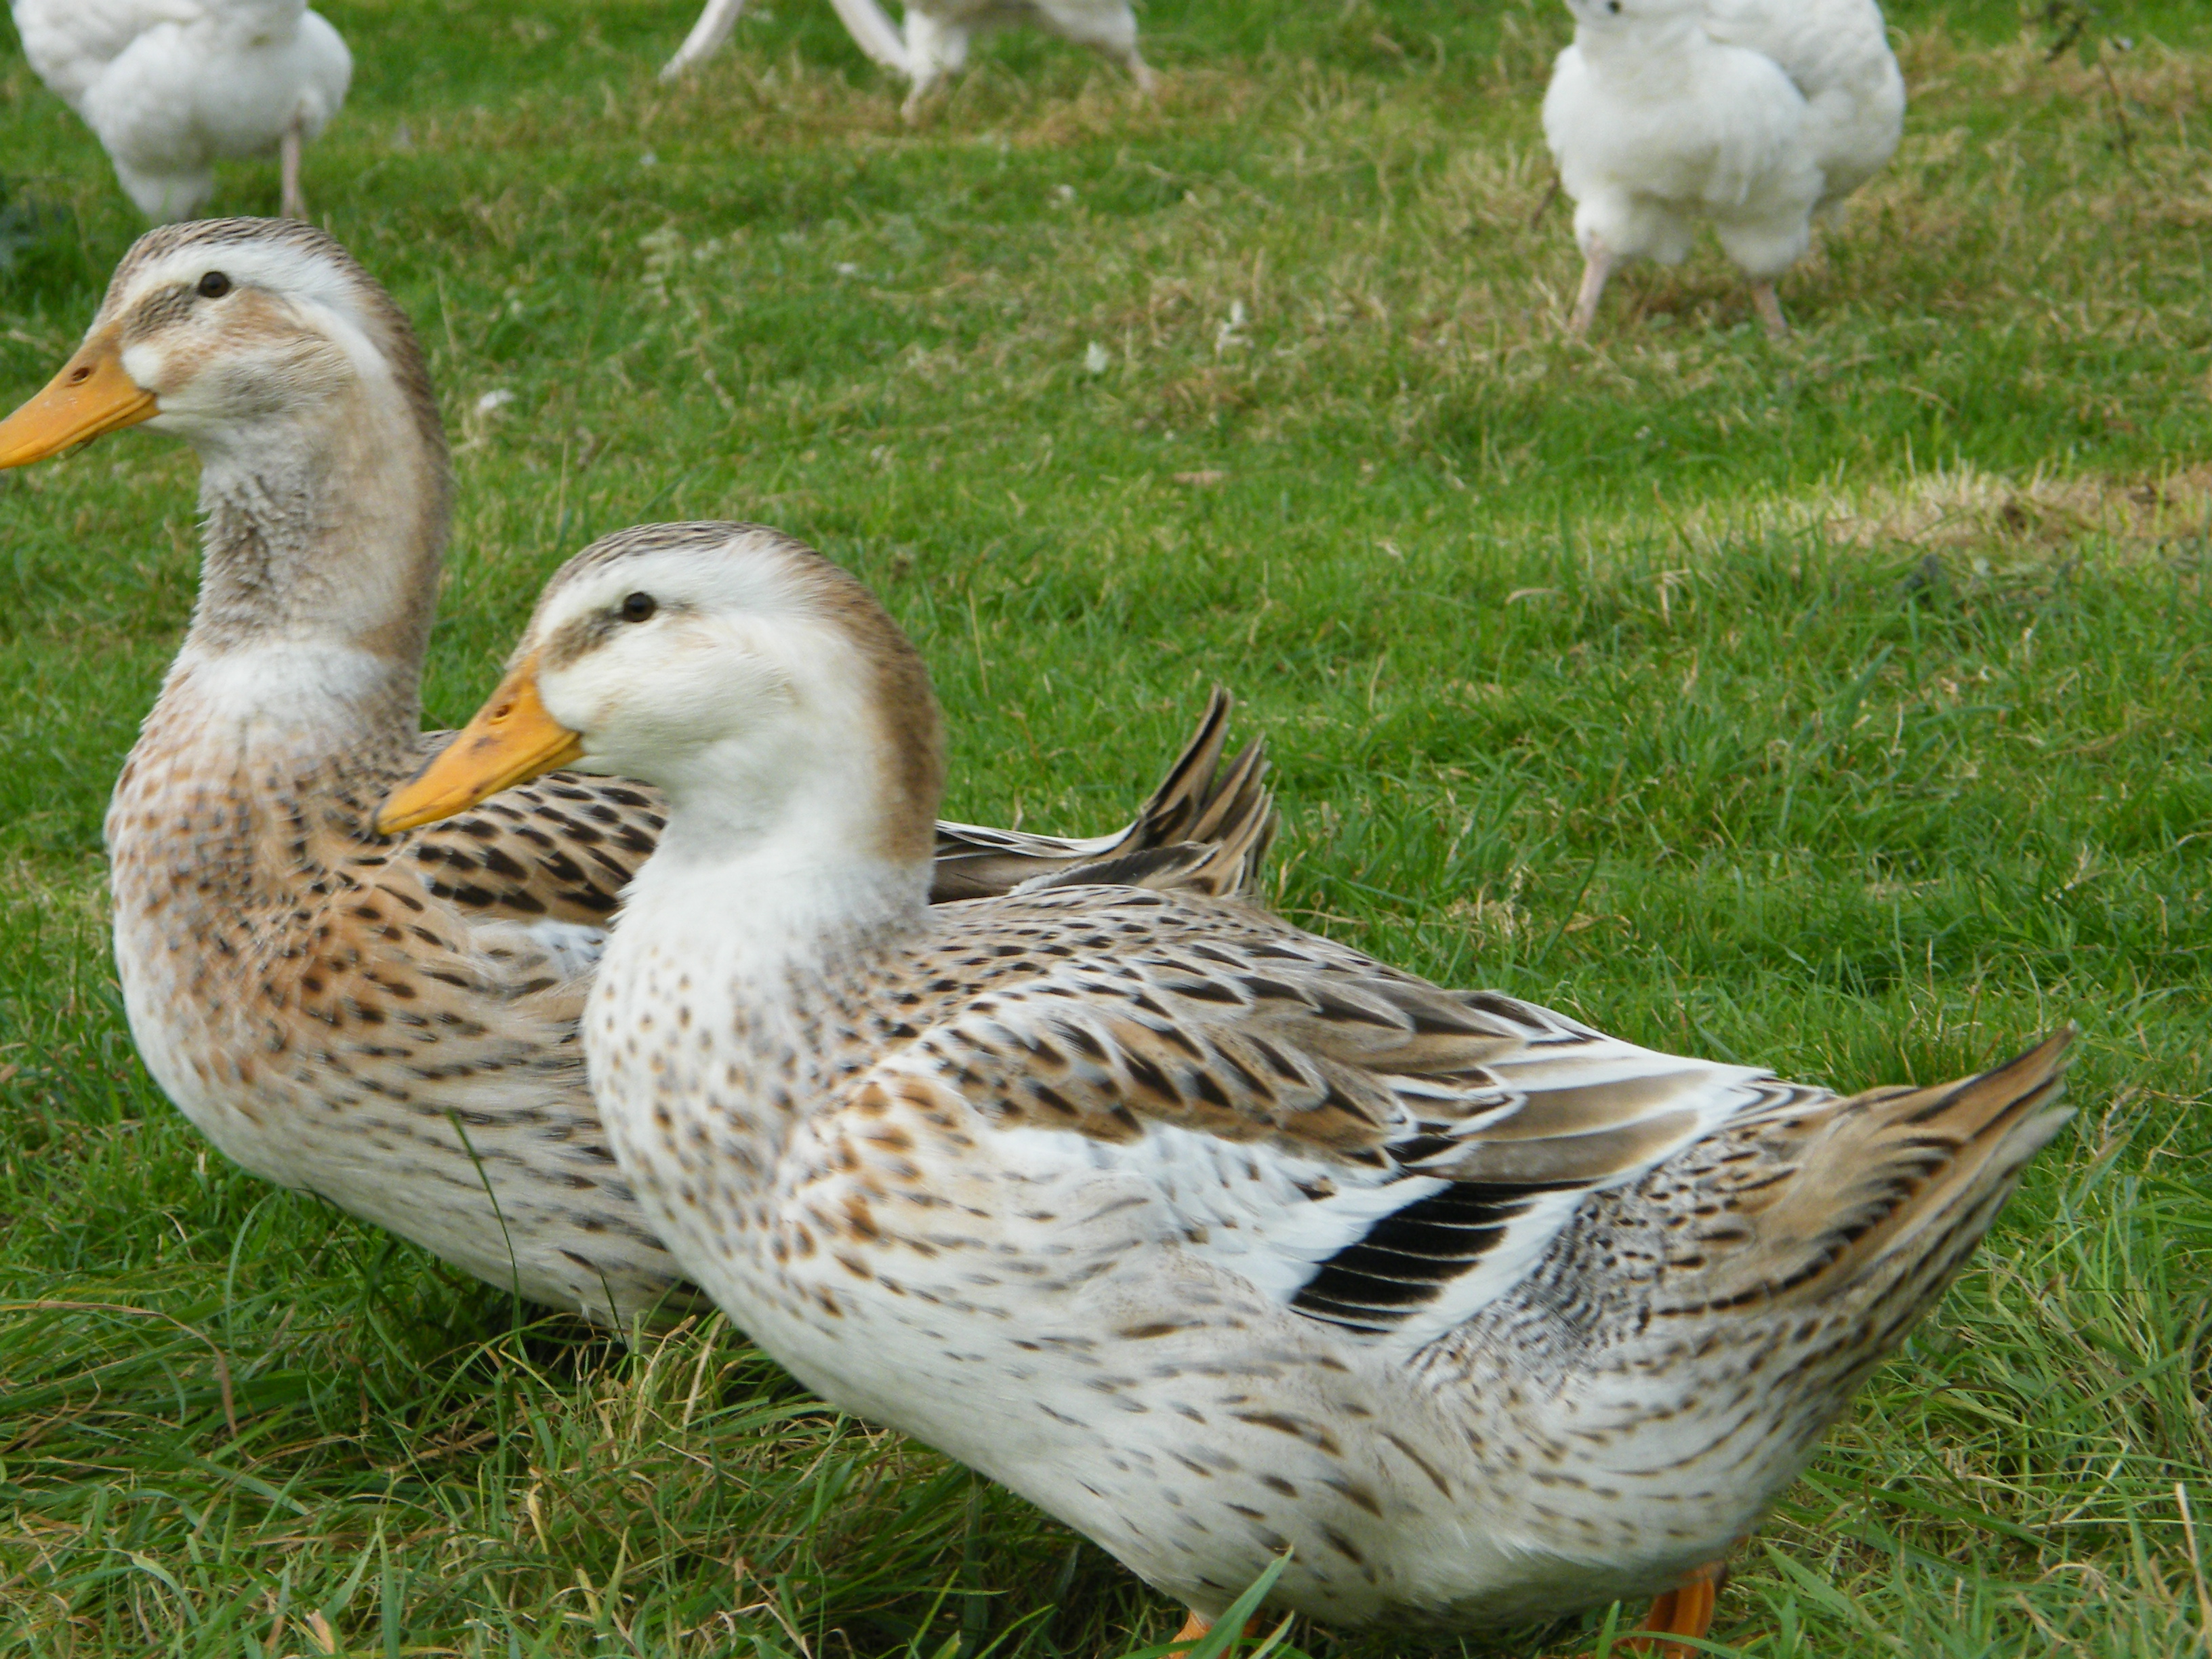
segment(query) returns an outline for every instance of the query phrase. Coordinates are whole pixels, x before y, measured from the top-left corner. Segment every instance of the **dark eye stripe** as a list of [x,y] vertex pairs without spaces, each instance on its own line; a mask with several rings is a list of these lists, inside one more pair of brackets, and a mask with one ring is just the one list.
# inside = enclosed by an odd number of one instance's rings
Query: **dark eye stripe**
[[196,301],[192,288],[181,283],[151,293],[140,301],[125,319],[124,333],[131,338],[157,331],[190,313]]
[[563,668],[600,644],[618,625],[606,611],[599,611],[574,619],[560,627],[548,639],[539,653],[541,670]]

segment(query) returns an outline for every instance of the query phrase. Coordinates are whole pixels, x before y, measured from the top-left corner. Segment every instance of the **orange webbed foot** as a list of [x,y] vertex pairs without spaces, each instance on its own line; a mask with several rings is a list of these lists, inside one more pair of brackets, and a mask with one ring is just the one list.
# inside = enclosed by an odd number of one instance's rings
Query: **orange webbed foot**
[[1642,1631],[1619,1644],[1623,1650],[1634,1653],[1656,1653],[1660,1659],[1698,1659],[1693,1650],[1665,1638],[1675,1637],[1702,1638],[1708,1634],[1715,1612],[1718,1592],[1727,1576],[1725,1561],[1713,1561],[1698,1567],[1685,1578],[1680,1585],[1655,1599]]
[[[1188,1613],[1184,1624],[1173,1639],[1176,1644],[1194,1644],[1207,1635],[1212,1627],[1212,1621],[1194,1611]],[[1256,1617],[1246,1622],[1243,1632],[1244,1639],[1255,1639],[1261,1632],[1263,1621]]]

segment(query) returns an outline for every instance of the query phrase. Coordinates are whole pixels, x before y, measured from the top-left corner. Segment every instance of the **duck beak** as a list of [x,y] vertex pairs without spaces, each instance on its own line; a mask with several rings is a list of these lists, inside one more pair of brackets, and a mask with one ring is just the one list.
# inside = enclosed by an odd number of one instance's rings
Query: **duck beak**
[[146,421],[159,412],[157,396],[139,387],[123,368],[117,332],[111,329],[87,341],[48,386],[0,423],[0,470],[18,466],[47,458],[97,436]]
[[390,835],[452,817],[503,790],[572,763],[582,754],[581,737],[555,721],[540,701],[537,681],[538,659],[534,652],[510,671],[485,705],[452,743],[413,779],[390,794],[376,817],[375,827],[380,834]]

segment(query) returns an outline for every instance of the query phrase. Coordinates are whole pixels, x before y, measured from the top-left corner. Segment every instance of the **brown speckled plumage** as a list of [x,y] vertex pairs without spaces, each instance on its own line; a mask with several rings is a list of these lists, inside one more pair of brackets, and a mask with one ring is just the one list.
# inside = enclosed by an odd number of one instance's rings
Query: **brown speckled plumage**
[[[370,828],[379,801],[444,741],[419,729],[418,680],[447,531],[448,489],[442,429],[411,330],[382,291],[325,234],[291,222],[226,221],[154,231],[125,257],[94,327],[162,399],[160,419],[201,447],[207,548],[193,624],[115,790],[108,817],[118,963],[135,1037],[164,1091],[231,1157],[267,1178],[313,1191],[529,1298],[623,1322],[686,1291],[615,1166],[585,1084],[576,1023],[605,926],[663,825],[654,792],[617,780],[558,774],[498,796],[460,818],[386,840]],[[1270,811],[1256,749],[1222,764],[1226,702],[1218,696],[1189,751],[1143,816],[1123,834],[1081,843],[948,824],[939,830],[951,891],[994,890],[1094,859],[1134,860],[1160,882],[1242,880],[1263,843]],[[197,278],[220,268],[232,281],[221,299],[195,298]],[[1188,838],[1227,842],[1209,863]],[[343,343],[349,331],[371,348],[367,363]]]
[[[141,1048],[169,1094],[227,1151],[261,1175],[322,1194],[533,1299],[621,1316],[651,1307],[680,1281],[614,1167],[586,1088],[575,1029],[598,929],[659,825],[646,795],[613,782],[548,778],[461,821],[386,842],[367,828],[380,794],[415,769],[424,738],[280,759],[205,741],[210,722],[185,684],[171,684],[118,784],[108,818],[118,962]],[[540,918],[591,927],[566,953],[528,930]]]
[[[1843,1096],[1754,1068],[1649,1051],[1503,994],[1441,988],[1229,898],[1073,883],[931,908],[923,867],[885,860],[866,832],[897,791],[887,768],[856,765],[881,636],[789,611],[799,556],[772,536],[731,526],[720,547],[629,532],[624,558],[550,596],[523,646],[644,586],[663,610],[537,680],[544,706],[601,765],[654,778],[678,805],[602,963],[584,1030],[610,1143],[678,1259],[759,1344],[835,1402],[917,1434],[1032,1498],[1207,1618],[1287,1550],[1274,1600],[1327,1621],[1474,1628],[1670,1589],[1727,1554],[1790,1483],[1856,1389],[1957,1273],[2037,1150],[2059,1128],[2063,1035],[1998,1070],[1949,1085]],[[668,715],[706,694],[710,653],[735,714],[702,738]]]

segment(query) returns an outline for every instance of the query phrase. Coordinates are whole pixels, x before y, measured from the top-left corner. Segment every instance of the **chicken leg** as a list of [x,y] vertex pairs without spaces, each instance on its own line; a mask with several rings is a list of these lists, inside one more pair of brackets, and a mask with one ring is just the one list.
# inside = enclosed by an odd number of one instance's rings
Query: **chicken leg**
[[1578,337],[1587,335],[1617,257],[1600,239],[1593,237],[1586,252],[1585,270],[1568,325],[1570,334]]
[[1771,282],[1753,285],[1752,292],[1757,313],[1769,338],[1777,341],[1787,338],[1791,331],[1781,308],[1774,284]]
[[303,147],[302,120],[296,113],[283,132],[279,142],[282,216],[303,221],[307,217],[301,181],[301,155]]

